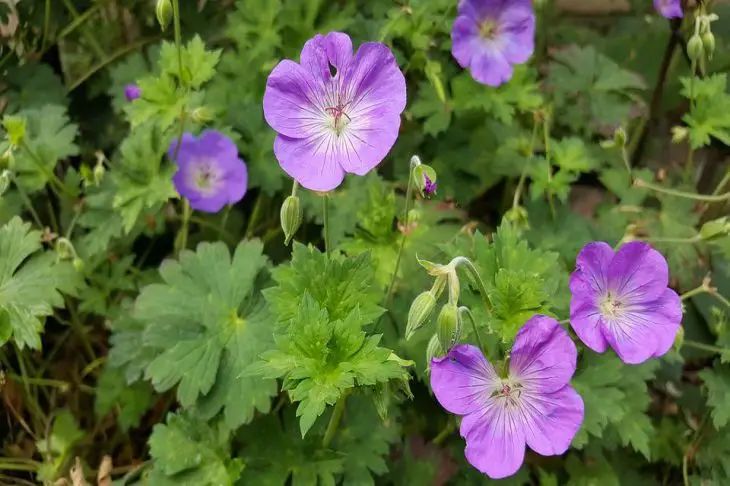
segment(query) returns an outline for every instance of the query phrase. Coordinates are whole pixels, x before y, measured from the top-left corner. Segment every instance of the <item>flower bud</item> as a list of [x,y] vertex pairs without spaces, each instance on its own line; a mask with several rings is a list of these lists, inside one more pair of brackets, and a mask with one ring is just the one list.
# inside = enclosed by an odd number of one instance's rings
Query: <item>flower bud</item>
[[514,227],[520,230],[525,230],[529,229],[529,223],[528,212],[524,207],[520,206],[515,206],[507,211],[504,215],[504,218],[508,221],[513,224]]
[[672,128],[672,142],[676,144],[684,141],[687,137],[689,132],[687,127],[680,126],[676,126]]
[[700,36],[695,33],[690,39],[687,44],[687,53],[690,59],[694,62],[699,62],[703,56],[704,52],[703,42]]
[[79,257],[75,257],[72,262],[72,264],[74,268],[77,272],[82,272],[84,268],[84,261],[80,258]]
[[443,351],[439,342],[437,334],[434,334],[429,341],[426,350],[426,360],[427,370],[429,370],[432,359],[442,355]]
[[289,195],[281,206],[280,215],[281,226],[285,237],[285,244],[288,245],[300,226],[302,221],[302,211],[299,198],[294,195]]
[[409,340],[415,332],[418,329],[424,324],[433,311],[436,304],[436,299],[434,295],[431,291],[425,291],[416,297],[412,303],[409,310],[407,325],[405,333],[405,339]]
[[701,239],[705,241],[709,241],[726,235],[730,233],[730,222],[728,221],[728,217],[723,217],[704,223],[699,232]]
[[708,59],[712,59],[713,54],[716,46],[715,37],[712,32],[708,30],[708,31],[704,33],[701,37],[705,53],[707,54]]
[[614,142],[616,146],[621,148],[626,146],[627,140],[627,135],[623,127],[618,127],[614,132]]
[[437,174],[433,168],[425,164],[418,164],[413,170],[413,175],[416,186],[423,197],[429,197],[435,194],[437,189]]
[[141,96],[141,90],[138,85],[131,83],[125,86],[124,91],[124,95],[127,101],[131,102],[137,99]]
[[165,31],[169,25],[172,19],[173,15],[173,8],[170,0],[157,0],[156,9],[155,11],[157,19],[162,31]]
[[679,351],[682,347],[683,345],[685,332],[684,331],[684,327],[680,326],[674,341],[673,347],[675,351]]
[[55,246],[55,250],[57,255],[58,260],[68,260],[76,257],[76,253],[72,243],[68,238],[62,237],[57,239]]
[[103,162],[99,161],[95,166],[93,172],[93,180],[95,186],[99,186],[103,180],[105,173],[105,168]]
[[447,303],[442,308],[437,320],[438,327],[437,325],[438,340],[442,349],[447,350],[447,351],[457,343],[460,337],[461,331],[461,322],[460,320],[457,306],[453,303]]
[[191,115],[191,119],[196,123],[201,124],[209,122],[214,119],[214,114],[212,110],[207,107],[203,106],[197,108],[192,111]]
[[12,173],[7,169],[2,171],[0,175],[0,196],[2,196],[8,189],[12,180]]

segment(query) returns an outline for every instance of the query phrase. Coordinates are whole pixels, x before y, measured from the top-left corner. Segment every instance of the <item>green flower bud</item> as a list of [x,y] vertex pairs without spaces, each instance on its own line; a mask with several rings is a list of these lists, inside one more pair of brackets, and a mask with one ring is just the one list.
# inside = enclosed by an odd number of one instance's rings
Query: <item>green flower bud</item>
[[683,345],[685,332],[684,331],[684,327],[680,326],[674,341],[673,347],[675,351],[679,351]]
[[76,257],[76,252],[74,246],[68,238],[62,237],[57,239],[55,246],[56,255],[59,260],[68,260]]
[[413,168],[413,174],[414,182],[422,197],[429,197],[435,194],[437,189],[437,173],[433,168],[425,164],[420,164]]
[[712,32],[708,30],[708,31],[704,33],[701,37],[704,49],[707,55],[708,59],[712,59],[713,54],[716,46],[715,37]]
[[173,17],[173,8],[170,0],[157,0],[156,8],[155,10],[157,19],[162,31],[165,31],[169,25]]
[[409,340],[415,332],[418,329],[424,324],[433,311],[436,304],[436,299],[434,295],[431,291],[425,291],[416,297],[412,303],[409,310],[407,325],[405,333],[406,340]]
[[192,111],[191,115],[191,119],[196,123],[201,124],[206,123],[214,119],[214,114],[212,110],[207,107],[203,106],[197,108]]
[[302,221],[302,211],[299,198],[294,195],[289,195],[281,206],[280,215],[281,226],[285,237],[285,244],[288,245],[300,226]]
[[79,257],[75,257],[72,262],[72,264],[74,268],[77,272],[82,272],[84,268],[84,261],[80,258]]
[[705,241],[709,241],[726,235],[730,233],[730,222],[728,221],[728,217],[723,217],[704,223],[699,232],[701,239]]
[[103,162],[98,162],[95,166],[93,172],[93,176],[94,186],[98,186],[102,183],[105,173],[105,168]]
[[703,42],[700,36],[695,33],[690,39],[687,44],[687,53],[690,59],[694,62],[699,62],[704,55],[704,49]]
[[529,223],[528,212],[524,207],[520,206],[516,206],[508,210],[504,215],[505,219],[513,224],[516,229],[525,230],[529,229]]
[[12,180],[12,173],[7,169],[2,171],[0,175],[0,196],[2,196],[8,189]]
[[438,339],[438,335],[434,334],[429,341],[426,350],[426,360],[427,370],[430,370],[430,365],[433,358],[438,357],[444,354]]
[[442,307],[437,320],[437,327],[438,339],[442,349],[447,350],[447,351],[457,343],[461,334],[461,324],[457,306],[453,303],[447,303]]
[[687,138],[689,132],[687,127],[680,126],[676,126],[672,128],[672,143],[679,143],[683,141]]
[[627,139],[627,135],[623,127],[619,127],[615,130],[614,135],[614,142],[616,146],[621,147],[625,147],[626,145]]

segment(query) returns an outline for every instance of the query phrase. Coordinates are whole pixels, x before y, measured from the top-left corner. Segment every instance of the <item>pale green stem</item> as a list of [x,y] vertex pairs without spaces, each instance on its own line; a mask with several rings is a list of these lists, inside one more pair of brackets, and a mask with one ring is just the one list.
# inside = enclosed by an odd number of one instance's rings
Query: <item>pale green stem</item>
[[[548,184],[552,183],[553,174],[552,171],[552,164],[550,158],[550,128],[547,116],[543,122],[543,132],[544,146],[547,170]],[[550,187],[547,192],[549,206],[553,220],[556,215],[553,197],[553,193]]]
[[730,353],[730,349],[707,344],[685,339],[682,344],[690,347],[709,352],[713,353],[720,354]]
[[711,195],[699,194],[667,188],[639,179],[635,179],[634,184],[637,187],[646,188],[661,193],[677,197],[680,197],[688,199],[709,202],[721,202],[730,200],[730,192],[717,195]]
[[323,197],[323,226],[325,252],[329,259],[331,248],[330,236],[329,229],[329,196],[326,192]]
[[347,396],[347,392],[344,392],[336,403],[328,424],[326,430],[322,443],[322,448],[328,448],[336,433],[344,413]]
[[487,314],[490,315],[492,311],[492,305],[487,292],[486,286],[474,264],[466,257],[456,257],[453,262],[457,267],[460,265],[464,266],[476,282],[484,304]]
[[719,195],[724,188],[730,181],[730,171],[729,169],[723,178],[712,193],[712,195]]
[[459,308],[459,314],[465,314],[469,319],[472,325],[472,328],[474,332],[477,343],[481,351],[486,355],[486,349],[481,338],[475,319],[468,307],[463,306]]
[[[527,171],[530,165],[526,165],[522,170],[518,184],[513,197],[513,209],[519,207],[522,192],[526,183]],[[531,162],[534,155],[534,149],[537,141],[539,125],[536,117],[534,121],[530,145],[530,150],[528,160],[528,164]]]

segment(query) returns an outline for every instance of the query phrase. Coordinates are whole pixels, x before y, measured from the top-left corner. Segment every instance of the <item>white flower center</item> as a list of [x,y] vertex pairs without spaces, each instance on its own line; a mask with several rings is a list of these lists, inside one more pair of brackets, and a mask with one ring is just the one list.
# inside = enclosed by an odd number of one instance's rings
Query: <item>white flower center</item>
[[210,161],[200,161],[193,169],[191,172],[192,183],[196,189],[205,194],[210,194],[215,192],[217,186],[220,178],[219,172]]
[[498,32],[498,27],[497,22],[493,19],[485,19],[481,24],[479,29],[479,33],[482,38],[488,40],[492,40],[497,36]]
[[494,389],[491,395],[494,398],[505,406],[519,406],[523,389],[523,384],[508,378],[502,380],[500,384]]
[[623,312],[624,308],[623,304],[609,291],[601,301],[599,305],[600,310],[603,315],[610,318],[615,319],[620,317]]
[[337,136],[341,135],[345,128],[352,120],[345,110],[350,103],[340,103],[335,106],[324,108],[328,116],[328,126],[335,132]]

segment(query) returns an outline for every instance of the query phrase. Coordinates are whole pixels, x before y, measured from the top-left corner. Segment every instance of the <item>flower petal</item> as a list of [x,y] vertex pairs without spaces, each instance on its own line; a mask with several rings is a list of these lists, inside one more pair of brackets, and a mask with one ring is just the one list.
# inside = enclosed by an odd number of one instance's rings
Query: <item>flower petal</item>
[[[180,166],[186,165],[192,159],[196,158],[198,151],[197,139],[191,133],[184,133],[180,140],[177,137],[171,142],[167,152],[168,158],[177,165]],[[180,141],[180,149],[177,149],[178,141]]]
[[330,65],[338,72],[346,68],[353,56],[353,47],[351,39],[347,34],[339,32],[331,32],[325,35],[319,34],[306,42],[300,55],[300,64],[312,74],[316,80],[320,82],[324,81],[328,82],[333,78],[333,74]]
[[623,362],[630,364],[639,364],[652,357],[658,346],[657,336],[652,327],[652,322],[648,321],[645,315],[637,313],[630,313],[618,319],[611,320],[603,319],[604,325],[600,328],[606,340]]
[[226,170],[226,204],[235,204],[243,198],[247,190],[248,177],[247,168],[242,159],[236,159],[235,163],[230,165]]
[[674,343],[676,338],[677,333],[681,325],[683,314],[681,300],[674,290],[667,288],[662,297],[653,303],[652,313],[654,314],[652,318],[656,326],[657,342],[657,348],[654,353],[653,357],[659,357],[667,353]]
[[541,315],[536,315],[529,319],[518,332],[510,356],[510,377],[518,380],[526,389],[547,393],[556,391],[568,384],[576,369],[577,350],[575,345],[566,332],[555,319]]
[[498,22],[499,26],[499,41],[501,50],[506,60],[512,64],[521,64],[527,61],[531,56],[534,50],[535,28],[535,16],[530,1],[512,1],[500,14]]
[[458,16],[454,22],[451,33],[452,43],[452,54],[462,68],[469,68],[473,56],[478,53],[483,42],[479,36],[479,28],[473,18],[465,16]]
[[342,158],[339,147],[331,134],[323,133],[318,136],[304,139],[297,139],[280,135],[275,139],[274,148],[275,155],[284,171],[300,183],[305,188],[317,191],[328,191],[334,189],[342,183],[345,173],[339,162]]
[[491,390],[499,380],[493,367],[486,359],[478,348],[471,345],[463,344],[452,347],[446,356],[439,358],[434,358],[431,363],[431,374],[430,381],[433,392],[440,404],[448,411],[455,414],[464,415],[481,410],[487,406]]
[[518,471],[524,460],[525,448],[525,434],[518,413],[512,413],[505,407],[494,404],[480,413],[475,413],[468,415],[462,420],[461,429],[461,434],[466,440],[465,456],[469,463],[483,473],[494,479],[504,478],[512,475]]
[[458,7],[458,15],[471,17],[476,21],[481,21],[488,17],[495,18],[499,15],[500,10],[504,8],[505,0],[460,0]]
[[494,87],[498,86],[508,81],[513,76],[513,68],[505,58],[498,45],[494,42],[490,42],[484,46],[476,53],[473,56],[470,63],[470,73],[475,80],[483,84]]
[[571,326],[583,343],[595,352],[602,353],[607,349],[608,343],[605,338],[601,329],[602,325],[602,317],[594,295],[579,295],[574,293],[571,298],[570,309],[570,322]]
[[574,297],[576,294],[585,295],[603,294],[607,286],[607,277],[610,265],[614,256],[614,252],[610,245],[604,242],[593,242],[585,245],[579,253],[576,259],[576,267],[570,278],[570,290]]
[[223,161],[234,161],[241,162],[238,158],[238,150],[234,142],[228,137],[222,133],[216,130],[206,130],[199,136],[198,141],[199,147],[209,156],[215,155],[216,159]]
[[615,255],[609,267],[608,276],[608,288],[617,295],[618,299],[624,304],[629,304],[650,301],[659,298],[664,292],[668,284],[668,267],[665,258],[648,244],[643,242],[635,241],[623,245]]
[[283,135],[294,138],[302,138],[310,135],[326,124],[324,108],[324,89],[312,76],[309,72],[293,61],[284,60],[277,65],[268,77],[263,102],[264,115],[267,122],[274,130]]
[[683,18],[683,12],[681,4],[681,0],[654,0],[654,7],[660,14],[666,18]]
[[553,393],[547,394],[525,394],[521,395],[523,416],[525,421],[524,428],[527,445],[537,453],[545,456],[562,454],[568,449],[584,418],[584,403],[581,396],[569,385]]

